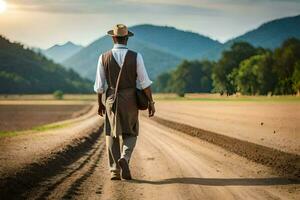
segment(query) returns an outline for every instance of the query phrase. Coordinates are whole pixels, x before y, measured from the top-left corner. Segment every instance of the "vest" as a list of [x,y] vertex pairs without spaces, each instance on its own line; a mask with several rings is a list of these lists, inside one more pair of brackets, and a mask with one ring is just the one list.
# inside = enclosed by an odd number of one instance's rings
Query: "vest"
[[121,69],[113,56],[111,51],[106,52],[102,56],[102,62],[104,69],[105,74],[108,87],[106,94],[106,100],[105,107],[106,105],[105,126],[105,131],[106,135],[114,136],[125,135],[130,135],[137,136],[139,131],[138,112],[136,97],[136,90],[137,68],[137,53],[133,51],[128,50],[126,54],[122,68],[122,72],[120,78],[118,91],[117,95],[116,100],[113,106],[109,106],[109,101],[110,101],[115,89],[118,76]]

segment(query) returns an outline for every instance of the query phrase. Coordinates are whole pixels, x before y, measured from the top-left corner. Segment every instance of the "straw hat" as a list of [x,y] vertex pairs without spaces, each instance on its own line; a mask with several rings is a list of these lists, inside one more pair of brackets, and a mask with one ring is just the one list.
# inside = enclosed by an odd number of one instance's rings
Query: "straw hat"
[[122,37],[126,36],[130,37],[134,35],[134,33],[128,30],[127,26],[123,24],[117,24],[113,29],[113,30],[108,31],[107,34],[111,36]]

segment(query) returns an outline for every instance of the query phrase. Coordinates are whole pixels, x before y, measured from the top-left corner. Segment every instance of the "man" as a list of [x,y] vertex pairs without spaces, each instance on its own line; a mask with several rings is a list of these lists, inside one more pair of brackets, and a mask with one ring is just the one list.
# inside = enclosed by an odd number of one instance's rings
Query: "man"
[[[152,83],[147,74],[141,54],[135,52],[130,50],[126,47],[128,38],[134,35],[124,24],[119,24],[114,27],[114,29],[107,32],[112,37],[114,45],[112,50],[100,55],[98,63],[94,89],[98,94],[98,102],[99,106],[98,113],[101,116],[105,115],[104,128],[106,136],[106,142],[108,155],[110,174],[111,172],[111,180],[131,179],[131,174],[129,168],[129,161],[136,143],[139,130],[138,111],[137,105],[136,90],[137,84],[143,89],[149,101],[148,105],[149,117],[154,116],[155,110],[154,103],[150,86]],[[105,103],[102,103],[102,95],[105,90]]]

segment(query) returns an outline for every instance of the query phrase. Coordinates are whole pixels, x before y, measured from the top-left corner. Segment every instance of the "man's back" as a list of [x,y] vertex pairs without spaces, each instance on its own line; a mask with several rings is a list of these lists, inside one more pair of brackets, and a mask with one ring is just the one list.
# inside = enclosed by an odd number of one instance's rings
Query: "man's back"
[[134,51],[128,50],[127,49],[126,53],[123,51],[116,51],[116,48],[114,52],[113,50],[107,52],[102,55],[102,64],[104,68],[105,75],[108,86],[108,88],[116,88],[117,79],[120,72],[122,70],[119,83],[119,91],[120,91],[125,88],[131,88],[135,89],[136,87],[137,71],[137,64],[136,59],[137,61],[137,55]]

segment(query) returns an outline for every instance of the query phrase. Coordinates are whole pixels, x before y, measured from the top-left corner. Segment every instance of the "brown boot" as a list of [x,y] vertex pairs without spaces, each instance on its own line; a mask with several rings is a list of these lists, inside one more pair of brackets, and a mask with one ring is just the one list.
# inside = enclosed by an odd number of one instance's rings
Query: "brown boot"
[[128,163],[127,162],[125,159],[126,158],[120,158],[118,161],[118,163],[121,169],[121,175],[122,179],[129,180],[131,180],[132,179]]

